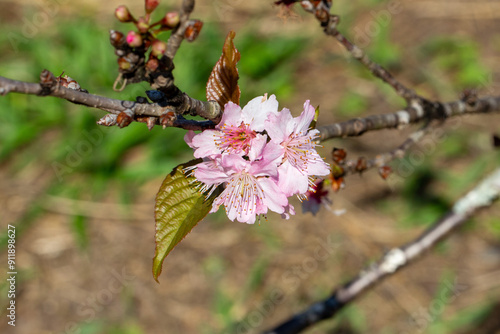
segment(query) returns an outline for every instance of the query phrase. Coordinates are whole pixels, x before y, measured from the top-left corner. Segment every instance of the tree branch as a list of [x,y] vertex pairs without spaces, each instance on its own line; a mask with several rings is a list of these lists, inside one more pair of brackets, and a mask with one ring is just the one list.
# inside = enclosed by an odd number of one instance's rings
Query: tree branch
[[456,116],[468,114],[475,114],[496,112],[500,112],[500,97],[487,97],[483,98],[479,98],[471,102],[461,100],[444,103],[431,103],[421,106],[415,102],[406,110],[402,110],[394,113],[374,115],[363,118],[356,118],[343,122],[317,127],[320,132],[318,140],[323,141],[334,138],[355,136],[359,136],[366,132],[376,130],[397,128],[426,120],[445,119]]
[[363,50],[352,43],[343,35],[337,30],[337,26],[340,20],[339,16],[329,13],[332,0],[324,0],[322,1],[302,1],[301,4],[304,9],[309,12],[314,14],[316,18],[324,29],[325,34],[334,37],[351,55],[354,58],[366,67],[372,74],[391,86],[397,94],[406,100],[408,105],[413,101],[423,102],[425,99],[417,94],[412,90],[408,88],[397,80],[384,68],[370,59]]
[[[177,105],[153,103],[140,103],[135,101],[117,100],[64,87],[51,79],[43,87],[41,84],[24,82],[10,79],[0,76],[0,94],[5,95],[9,93],[19,93],[42,96],[51,96],[65,99],[73,103],[103,110],[117,115],[128,109],[132,110],[135,116],[134,120],[144,122],[147,116],[157,118],[154,123],[164,125],[159,118],[169,111],[173,111],[177,115],[197,115],[210,120],[215,120],[219,118],[222,112],[220,106],[214,101],[209,102],[197,100],[183,93],[181,103]],[[357,118],[346,121],[318,127],[320,142],[328,139],[341,137],[358,136],[366,132],[375,130],[397,128],[426,120],[443,119],[466,114],[474,114],[496,112],[500,112],[500,97],[487,97],[471,101],[460,100],[446,103],[431,103],[421,106],[417,103],[413,103],[407,110],[403,110],[393,113],[369,116],[364,118]],[[194,121],[179,120],[178,122],[171,122],[166,125],[185,128],[184,126],[189,124],[189,129],[203,130],[215,125],[205,122],[200,122],[198,129]],[[54,77],[51,73],[44,70],[40,76]]]
[[412,134],[399,146],[395,149],[389,152],[378,155],[375,158],[367,160],[361,157],[356,160],[350,160],[344,161],[338,164],[341,169],[342,167],[342,175],[338,177],[343,177],[347,175],[361,173],[372,168],[383,167],[395,159],[399,158],[403,158],[407,151],[418,142],[427,134],[437,126],[428,123]]
[[[332,18],[325,29],[325,33],[337,39],[346,49],[352,56],[355,59],[365,66],[372,74],[388,84],[394,89],[396,93],[408,102],[412,101],[414,99],[424,99],[419,96],[412,90],[408,88],[392,76],[393,75],[380,65],[372,61],[363,50],[352,43],[336,29],[336,25],[337,21]],[[332,16],[333,18],[337,16]]]
[[299,333],[303,330],[323,320],[331,318],[337,314],[337,312],[387,277],[392,275],[419,257],[449,235],[470,218],[480,209],[490,206],[500,195],[500,167],[463,197],[457,201],[451,210],[413,241],[390,251],[378,262],[360,273],[357,277],[335,290],[329,298],[314,304],[302,312],[287,320],[276,328],[266,332],[266,334],[290,334]]
[[406,109],[395,113],[371,116],[323,126],[317,128],[320,132],[319,141],[340,137],[358,136],[368,131],[383,129],[397,128],[424,120],[444,119],[450,117],[467,113],[485,113],[500,110],[500,97],[478,99],[474,96],[471,98],[467,97],[459,101],[444,103],[430,101],[420,96],[397,80],[384,68],[370,59],[363,50],[351,42],[338,31],[337,27],[340,20],[339,16],[330,13],[332,0],[302,0],[281,0],[274,3],[278,5],[290,6],[295,2],[299,2],[306,11],[312,13],[320,23],[326,35],[334,37],[351,55],[355,59],[365,66],[373,75],[391,86],[397,94],[406,100],[407,105]]
[[[218,118],[221,113],[219,105],[215,102],[198,101],[183,93],[183,103],[176,106],[169,105],[163,106],[157,103],[141,103],[133,101],[121,100],[113,99],[68,88],[59,85],[56,81],[52,80],[53,76],[49,71],[43,70],[41,77],[49,77],[49,79],[45,84],[29,83],[5,78],[0,76],[0,94],[5,95],[9,93],[19,93],[43,96],[52,96],[67,100],[73,103],[104,110],[110,113],[118,115],[125,110],[131,110],[135,116],[137,121],[142,121],[141,116],[152,116],[158,118],[155,124],[160,124],[158,119],[167,112],[172,111],[177,115],[198,115],[210,120]],[[206,122],[202,122],[188,121],[184,119],[180,119],[168,125],[183,128],[201,130],[214,125]],[[195,128],[197,123],[199,123],[199,128]]]

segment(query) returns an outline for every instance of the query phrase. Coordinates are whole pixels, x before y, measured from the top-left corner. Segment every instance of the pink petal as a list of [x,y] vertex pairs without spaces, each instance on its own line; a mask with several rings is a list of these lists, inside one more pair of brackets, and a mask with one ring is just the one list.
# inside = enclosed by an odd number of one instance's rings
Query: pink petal
[[286,140],[293,131],[294,127],[294,120],[288,108],[284,108],[283,110],[276,115],[270,114],[266,122],[266,130],[271,139],[275,142],[280,143]]
[[284,206],[288,205],[288,201],[287,197],[276,184],[276,183],[269,178],[259,178],[258,181],[263,190],[265,195],[263,199],[263,204],[267,206],[271,210],[280,214],[284,212]]
[[217,126],[218,129],[225,125],[235,126],[239,126],[243,120],[241,111],[241,107],[236,104],[232,102],[228,102],[224,107],[224,111],[221,120]]
[[284,149],[281,145],[271,141],[272,142],[268,142],[266,146],[264,147],[262,155],[264,160],[265,159],[271,161],[273,161],[282,157]]
[[195,158],[202,158],[221,153],[220,149],[216,146],[216,140],[222,136],[221,132],[217,130],[206,130],[201,133],[197,135],[192,138],[192,145],[196,148],[194,154]]
[[228,207],[230,208],[226,207],[226,213],[228,217],[231,221],[235,221],[233,220],[238,216],[238,212],[236,208],[237,207],[232,206]]
[[243,219],[247,219],[242,221],[239,220],[240,222],[250,224],[254,224],[256,220],[256,215],[254,212],[254,214],[249,216],[249,217]]
[[197,180],[206,184],[210,186],[213,185],[218,185],[223,183],[228,180],[229,176],[225,171],[218,167],[214,160],[208,160],[210,161],[203,162],[197,165],[194,171],[194,175]]
[[277,113],[278,107],[278,103],[275,96],[273,94],[270,98],[263,101],[264,96],[257,97],[248,102],[246,106],[242,109],[242,115],[243,119],[246,124],[250,124],[250,128],[255,131],[263,131],[265,126],[265,122],[267,118],[270,114]]
[[310,105],[310,101],[308,99],[304,104],[304,110],[299,117],[296,118],[296,124],[295,133],[299,133],[304,132],[304,133],[309,129],[310,125],[310,124],[314,118],[315,114],[315,108]]
[[286,196],[290,196],[296,194],[302,194],[308,191],[308,175],[303,173],[298,169],[294,167],[286,160],[278,169],[279,177],[278,185],[281,190]]
[[257,137],[252,140],[248,154],[249,160],[253,161],[261,157],[265,144],[266,146],[267,140],[267,136],[259,134],[255,136]]
[[193,130],[190,130],[185,134],[184,139],[188,146],[194,149],[196,148],[194,147],[192,142],[193,138],[197,135]]
[[229,154],[222,156],[221,165],[224,169],[230,171],[231,175],[232,174],[248,169],[250,163],[237,154]]
[[284,150],[281,146],[277,144],[272,142],[268,142],[264,148],[262,153],[261,160],[253,162],[249,169],[249,173],[256,176],[266,176],[277,177],[278,173],[277,166],[281,162]]
[[320,155],[314,150],[308,156],[310,162],[307,165],[307,174],[310,175],[322,176],[331,174],[330,173],[330,169],[328,164],[324,162]]
[[[254,224],[254,223],[256,219],[256,215],[255,208],[252,208],[252,210],[241,210],[237,211],[235,217],[239,222],[244,223],[250,224]],[[228,215],[229,217],[229,213],[228,211]]]

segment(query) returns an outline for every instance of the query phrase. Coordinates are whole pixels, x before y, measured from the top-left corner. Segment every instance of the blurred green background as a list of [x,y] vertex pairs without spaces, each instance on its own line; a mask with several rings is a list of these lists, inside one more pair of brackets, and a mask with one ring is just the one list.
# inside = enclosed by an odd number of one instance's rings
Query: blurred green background
[[[10,94],[0,98],[0,152],[1,254],[6,254],[6,224],[17,227],[19,326],[14,329],[1,322],[1,333],[234,333],[242,327],[262,330],[328,294],[332,287],[345,281],[392,246],[411,239],[442,214],[460,195],[500,162],[499,154],[491,146],[492,133],[500,134],[498,115],[468,117],[443,127],[443,134],[431,134],[433,148],[419,147],[422,157],[416,164],[412,155],[392,166],[397,173],[409,165],[412,172],[384,183],[373,171],[347,179],[347,189],[333,196],[334,209],[348,209],[346,214],[338,218],[325,209],[319,216],[299,215],[288,222],[272,216],[253,226],[229,222],[221,212],[206,218],[166,260],[160,286],[153,282],[150,270],[154,247],[153,205],[155,193],[165,175],[177,164],[191,159],[192,152],[183,141],[184,130],[155,128],[149,132],[144,124],[134,123],[124,129],[100,127],[95,123],[105,113],[49,98]],[[204,100],[206,79],[219,56],[227,31],[236,30],[235,45],[243,56],[239,64],[242,104],[263,93],[276,94],[281,106],[298,115],[306,98],[321,109],[320,124],[396,110],[404,105],[392,91],[352,61],[336,43],[323,36],[314,19],[297,9],[289,14],[262,0],[252,2],[223,0],[198,3],[193,16],[205,22],[201,35],[194,43],[184,43],[176,56],[174,76],[179,87],[193,97]],[[466,333],[498,315],[500,211],[498,207],[484,213],[435,254],[392,279],[344,311],[336,320],[323,323],[309,333]],[[392,2],[382,0],[336,1],[333,9],[342,16],[342,31],[356,41],[366,41],[367,53],[420,93],[445,100],[456,99],[464,88],[477,88],[480,94],[498,94],[499,21],[487,16],[489,3],[478,1],[440,18],[432,17],[432,7],[438,11],[445,2],[429,2],[427,12],[416,2],[400,0],[398,12],[388,12]],[[92,93],[131,101],[148,89],[144,82],[117,93],[111,89],[117,73],[116,58],[108,41],[108,29],[128,30],[132,27],[116,22],[112,12],[118,4],[126,4],[136,13],[142,13],[142,1],[109,1],[104,4],[90,0],[73,3],[51,1],[36,3],[2,1],[0,48],[0,76],[34,82],[45,68],[58,75],[63,71]],[[324,144],[323,157],[335,146],[345,148],[350,158],[374,156],[400,145],[413,128],[396,132],[386,131]],[[314,258],[318,246],[326,243],[325,235],[335,246],[324,261]],[[277,288],[286,296],[270,310],[262,306]],[[130,281],[122,280],[117,292],[110,287],[124,270],[134,277]],[[162,1],[159,13],[177,9],[180,1]],[[0,302],[5,305],[7,284],[0,282]],[[441,298],[454,284],[455,298]]]

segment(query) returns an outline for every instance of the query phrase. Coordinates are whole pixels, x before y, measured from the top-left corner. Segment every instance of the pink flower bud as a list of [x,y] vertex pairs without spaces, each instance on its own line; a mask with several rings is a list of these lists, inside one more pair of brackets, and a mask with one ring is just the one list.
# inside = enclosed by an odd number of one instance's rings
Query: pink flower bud
[[161,22],[162,26],[164,26],[171,29],[176,27],[179,23],[180,22],[180,18],[178,12],[168,12],[164,17]]
[[115,9],[115,15],[118,20],[122,22],[129,22],[134,20],[127,7],[123,5],[120,6]]
[[152,50],[151,52],[153,56],[157,57],[164,54],[167,48],[167,44],[164,42],[159,40],[155,40],[152,45]]
[[142,38],[139,34],[134,31],[129,31],[126,38],[127,43],[132,47],[139,47],[141,46],[143,42]]
[[156,9],[159,4],[159,0],[145,0],[145,10],[147,14],[151,13],[152,12]]
[[149,20],[144,17],[140,17],[137,21],[136,23],[136,27],[137,27],[140,33],[146,33],[149,29],[150,27],[148,21]]

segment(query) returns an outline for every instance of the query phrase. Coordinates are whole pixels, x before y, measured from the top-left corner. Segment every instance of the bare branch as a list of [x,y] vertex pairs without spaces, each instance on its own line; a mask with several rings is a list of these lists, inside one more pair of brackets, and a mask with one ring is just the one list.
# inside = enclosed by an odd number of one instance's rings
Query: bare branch
[[412,90],[408,88],[397,80],[384,68],[370,59],[363,50],[352,43],[343,35],[339,31],[335,29],[332,19],[325,31],[326,34],[332,36],[338,40],[354,58],[364,65],[371,73],[393,87],[393,88],[398,95],[402,97],[408,102],[409,102],[417,98],[423,99]]
[[366,132],[375,130],[399,128],[406,125],[420,122],[425,120],[444,119],[456,116],[468,114],[475,114],[496,112],[500,112],[500,97],[487,97],[478,99],[471,103],[461,100],[444,103],[428,103],[421,106],[417,103],[413,103],[407,110],[403,110],[393,113],[369,116],[364,118],[356,118],[343,122],[317,127],[320,132],[320,141],[324,141],[328,139],[343,137],[358,136]]
[[336,315],[338,311],[387,277],[392,275],[419,257],[449,235],[470,218],[480,209],[490,206],[500,195],[500,170],[499,168],[472,190],[456,202],[451,210],[413,241],[390,251],[378,262],[360,273],[357,277],[335,290],[329,298],[312,305],[304,311],[287,320],[275,329],[265,332],[267,334],[290,334],[299,333],[303,330],[323,320],[331,318]]
[[[221,115],[221,110],[218,104],[214,102],[199,101],[190,97],[185,93],[182,95],[183,99],[179,105],[172,106],[172,105],[163,106],[157,103],[139,103],[134,101],[120,100],[105,97],[67,88],[57,84],[55,81],[43,84],[28,83],[0,77],[0,94],[5,95],[9,93],[21,93],[42,96],[51,96],[61,98],[69,101],[73,103],[104,110],[110,113],[118,115],[125,110],[132,110],[137,120],[142,121],[141,116],[153,116],[159,118],[167,112],[172,111],[177,115],[198,115],[208,119],[216,119]],[[180,119],[170,126],[173,126],[191,129],[196,128],[196,124],[199,123],[199,130],[207,128],[210,123],[202,122],[188,121],[184,119]],[[41,75],[51,76],[51,72],[45,71]]]
[[397,94],[406,100],[408,104],[413,101],[424,101],[425,99],[421,97],[394,78],[386,69],[371,60],[361,49],[351,42],[337,30],[337,26],[340,20],[339,16],[331,14],[329,12],[331,4],[331,0],[329,1],[302,1],[302,7],[307,11],[314,14],[316,18],[324,29],[325,34],[333,37],[357,60],[362,64],[375,76],[379,78],[391,86]]
[[341,163],[339,165],[342,169],[343,173],[341,177],[351,174],[361,173],[369,169],[385,166],[393,160],[403,158],[405,154],[410,148],[416,144],[435,127],[428,123],[420,129],[413,133],[397,148],[389,152],[378,155],[375,158],[367,160],[360,158],[356,160],[348,160]]
[[[420,96],[397,80],[384,68],[370,59],[363,50],[351,42],[338,31],[337,27],[340,20],[338,16],[330,13],[331,0],[325,0],[317,1],[306,0],[300,1],[303,8],[314,15],[324,29],[325,34],[334,37],[352,56],[366,67],[374,76],[379,78],[391,86],[397,94],[407,101],[407,109],[394,113],[354,119],[344,122],[318,127],[320,134],[320,141],[339,137],[358,136],[368,131],[383,129],[397,128],[424,120],[444,119],[450,117],[467,113],[483,113],[499,111],[500,107],[500,98],[466,99],[448,103],[432,102]],[[277,4],[289,5],[300,0],[290,0],[288,1],[276,1]]]
[[[0,94],[5,95],[9,93],[21,93],[42,96],[51,96],[65,99],[73,103],[84,105],[89,107],[96,108],[118,115],[123,111],[129,109],[133,111],[137,120],[145,122],[147,117],[160,117],[169,111],[173,112],[177,115],[197,115],[210,120],[217,120],[222,113],[220,106],[214,101],[209,102],[197,100],[182,92],[179,102],[170,104],[168,99],[165,104],[152,103],[142,103],[113,99],[64,87],[53,82],[44,87],[40,84],[23,82],[6,78],[0,76]],[[397,128],[426,120],[443,119],[466,114],[474,114],[496,112],[500,112],[500,97],[488,97],[471,101],[464,101],[460,100],[446,103],[429,103],[422,106],[414,102],[408,109],[392,113],[352,119],[344,122],[335,123],[317,128],[320,132],[319,140],[324,141],[328,139],[341,137],[358,136],[366,132],[375,130]],[[180,127],[189,124],[189,129],[197,128],[195,123],[182,120],[176,123]],[[205,122],[197,130],[214,127]],[[155,124],[165,125],[158,120]],[[168,126],[176,126],[169,123]]]

